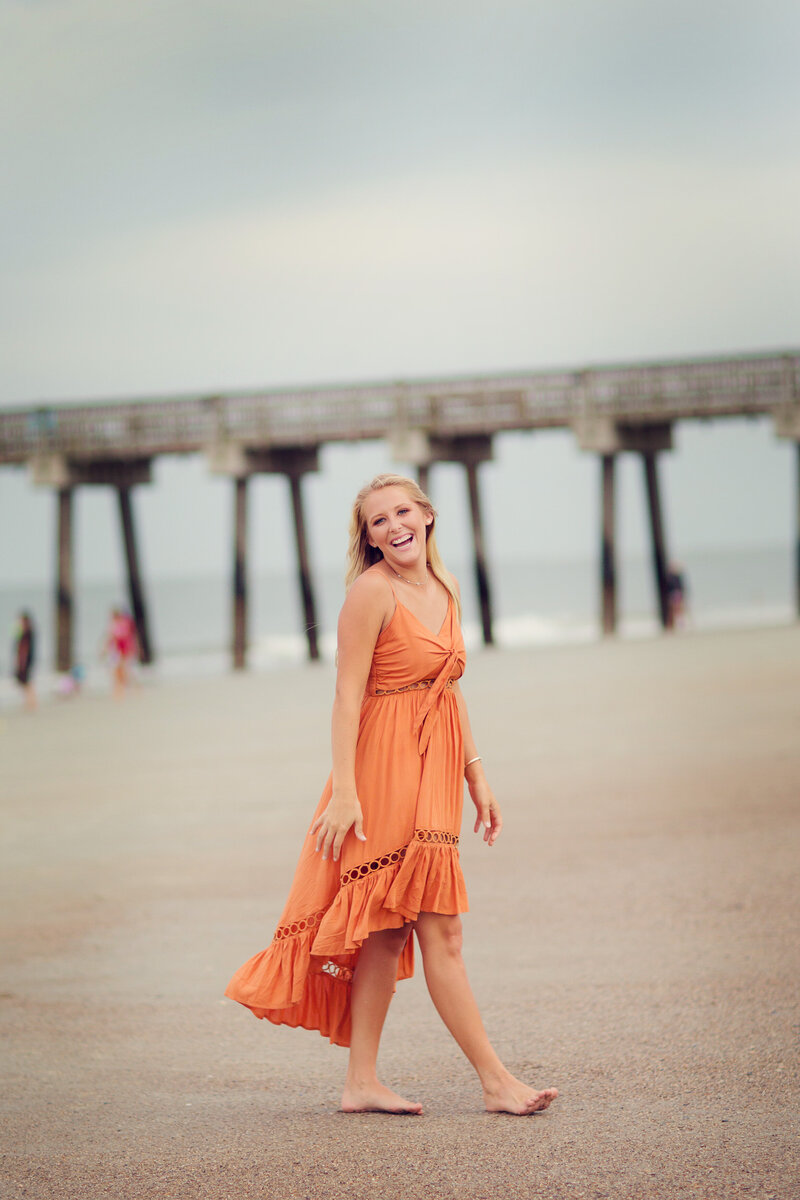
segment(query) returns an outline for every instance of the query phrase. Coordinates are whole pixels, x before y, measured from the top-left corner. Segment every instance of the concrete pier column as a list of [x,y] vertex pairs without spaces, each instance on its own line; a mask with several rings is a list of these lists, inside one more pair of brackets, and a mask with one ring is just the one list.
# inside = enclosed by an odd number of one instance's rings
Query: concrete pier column
[[320,658],[317,633],[317,620],[308,559],[307,544],[301,486],[302,475],[298,472],[290,472],[288,476],[291,492],[295,539],[297,555],[298,579],[302,602],[305,632],[307,637],[309,658],[314,662]]
[[777,437],[794,442],[795,448],[796,476],[794,510],[794,604],[796,617],[800,618],[800,405],[793,364],[788,363],[786,383],[786,403],[772,413]]
[[247,637],[247,476],[234,478],[234,544],[232,657],[234,670],[244,669],[246,665]]
[[602,516],[601,553],[601,614],[602,630],[605,635],[614,634],[616,630],[617,612],[615,528],[615,453],[601,454]]
[[306,472],[318,470],[318,446],[245,446],[232,441],[220,440],[206,448],[212,472],[234,476],[236,491],[233,666],[238,670],[245,666],[247,581],[246,562],[246,482],[250,476],[257,473],[285,475],[290,483],[304,630],[308,642],[309,656],[313,661],[319,658],[318,633],[314,597],[309,566],[301,487],[301,478]]
[[474,559],[474,575],[481,620],[483,640],[486,645],[494,644],[491,588],[486,557],[479,488],[478,467],[480,463],[491,460],[493,456],[491,435],[471,435],[452,437],[430,434],[428,441],[428,463],[441,462],[456,462],[461,464],[466,472],[472,531]]
[[56,670],[64,672],[69,671],[74,664],[73,651],[73,487],[67,486],[58,489],[57,494],[58,518],[58,543],[56,609]]
[[660,495],[658,481],[656,453],[649,451],[642,452],[651,534],[651,543],[654,577],[660,620],[663,628],[668,628],[670,620],[667,586],[667,562]]
[[395,461],[415,467],[417,472],[417,480],[421,489],[425,494],[429,494],[430,469],[432,464],[431,440],[427,430],[419,428],[410,428],[406,425],[396,425],[391,431],[388,439],[390,454]]
[[796,489],[795,512],[795,614],[800,619],[800,440],[795,444],[796,464]]
[[102,458],[74,461],[59,453],[41,453],[33,456],[29,463],[33,485],[53,488],[58,494],[58,562],[56,604],[56,668],[67,672],[74,665],[73,636],[72,511],[73,490],[79,486],[112,486],[118,491],[131,605],[139,634],[140,654],[143,662],[151,661],[152,656],[137,558],[133,517],[129,493],[131,486],[151,482],[151,460],[147,458],[114,459]]
[[666,609],[666,567],[662,521],[655,463],[656,452],[672,449],[671,425],[667,422],[652,422],[640,425],[616,421],[610,416],[585,413],[575,418],[572,424],[581,449],[598,455],[601,463],[601,491],[600,608],[602,632],[606,635],[614,634],[617,626],[617,578],[615,532],[615,499],[614,488],[616,455],[622,452],[636,452],[643,455],[652,534],[654,559],[661,617],[664,622]]
[[136,627],[140,661],[144,664],[150,664],[153,660],[152,646],[149,631],[149,625],[139,567],[131,494],[131,487],[120,485],[117,489],[127,572],[128,588],[131,610]]
[[494,641],[493,632],[491,595],[485,554],[478,479],[478,464],[474,461],[467,461],[465,465],[467,476],[473,539],[475,580],[480,609],[483,640],[486,645],[492,645]]

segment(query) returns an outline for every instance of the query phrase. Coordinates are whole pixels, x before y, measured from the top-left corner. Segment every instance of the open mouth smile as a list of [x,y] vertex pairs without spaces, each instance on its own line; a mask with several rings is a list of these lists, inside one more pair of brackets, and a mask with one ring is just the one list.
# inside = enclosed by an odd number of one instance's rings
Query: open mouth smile
[[410,534],[394,540],[390,543],[395,549],[410,545],[412,543],[414,535]]

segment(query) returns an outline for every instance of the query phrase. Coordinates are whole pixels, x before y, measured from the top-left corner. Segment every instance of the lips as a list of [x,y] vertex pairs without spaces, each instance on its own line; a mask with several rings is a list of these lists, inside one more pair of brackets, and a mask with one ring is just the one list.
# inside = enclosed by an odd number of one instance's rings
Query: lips
[[396,540],[391,543],[392,547],[396,549],[405,547],[411,544],[413,540],[413,533],[400,539]]

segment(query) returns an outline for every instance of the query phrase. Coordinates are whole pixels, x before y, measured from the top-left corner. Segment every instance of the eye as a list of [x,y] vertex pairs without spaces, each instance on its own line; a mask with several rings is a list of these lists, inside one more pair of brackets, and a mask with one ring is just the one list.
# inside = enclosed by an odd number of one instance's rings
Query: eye
[[372,521],[373,526],[378,525],[383,522],[384,518],[380,517],[375,519]]

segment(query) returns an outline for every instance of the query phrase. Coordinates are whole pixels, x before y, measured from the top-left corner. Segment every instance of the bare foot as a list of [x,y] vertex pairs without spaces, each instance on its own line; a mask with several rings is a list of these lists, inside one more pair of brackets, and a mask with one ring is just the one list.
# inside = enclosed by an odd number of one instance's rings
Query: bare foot
[[545,1110],[558,1097],[558,1090],[554,1088],[537,1091],[525,1084],[508,1073],[506,1077],[491,1086],[484,1089],[484,1098],[486,1110],[490,1112],[503,1112],[515,1115],[528,1115]]
[[422,1105],[405,1099],[379,1083],[360,1086],[346,1084],[341,1101],[341,1111],[348,1113],[367,1112],[380,1112],[396,1114],[418,1115],[422,1113]]

